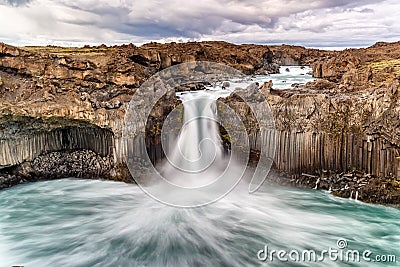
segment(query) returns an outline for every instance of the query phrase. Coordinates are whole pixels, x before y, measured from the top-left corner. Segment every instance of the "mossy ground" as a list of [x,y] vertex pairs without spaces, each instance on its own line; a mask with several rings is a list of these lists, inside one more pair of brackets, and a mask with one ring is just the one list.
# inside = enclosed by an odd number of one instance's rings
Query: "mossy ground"
[[21,49],[31,52],[48,53],[53,54],[82,55],[80,54],[89,55],[99,55],[104,54],[107,50],[108,52],[109,48],[87,47],[77,48],[79,47],[66,47],[44,46],[24,46],[26,47],[21,47]]
[[371,68],[374,78],[375,81],[378,86],[387,83],[391,83],[395,79],[399,77],[400,75],[400,59],[393,59],[389,60],[384,60],[372,62],[370,62],[366,65]]

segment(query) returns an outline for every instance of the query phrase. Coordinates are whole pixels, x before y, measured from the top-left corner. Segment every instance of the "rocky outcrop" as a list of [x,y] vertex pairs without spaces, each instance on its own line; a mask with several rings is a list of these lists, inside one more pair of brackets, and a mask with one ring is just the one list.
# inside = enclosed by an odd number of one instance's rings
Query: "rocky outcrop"
[[[291,179],[288,183],[294,185],[329,190],[337,196],[361,200],[366,202],[398,205],[400,200],[400,144],[399,139],[400,123],[399,77],[400,65],[398,61],[400,50],[400,43],[379,43],[367,49],[352,49],[339,52],[326,52],[310,57],[315,59],[308,62],[313,64],[313,76],[322,78],[306,85],[286,90],[275,90],[270,82],[259,87],[258,93],[262,95],[270,105],[275,117],[276,133],[273,137],[276,142],[275,168],[290,175]],[[284,47],[270,48],[278,55],[281,50],[290,49],[296,52],[287,56],[277,56],[275,60],[288,64],[302,64],[312,50],[305,52],[302,48]],[[231,95],[225,102],[239,113],[245,114],[249,112],[247,105]],[[252,147],[257,152],[257,147],[266,146],[269,138],[262,134],[256,137]],[[246,115],[241,117],[250,131],[259,127],[251,117]],[[253,99],[261,99],[252,87],[247,92],[253,92]]]
[[44,154],[36,157],[31,161],[27,161],[15,167],[4,170],[0,175],[0,189],[10,187],[14,185],[26,182],[31,182],[46,179],[53,179],[71,177],[91,179],[97,179],[102,178],[128,182],[132,182],[132,179],[128,176],[123,179],[118,179],[121,177],[116,177],[111,174],[111,170],[113,169],[113,158],[109,155],[103,157],[96,153],[90,150],[72,150],[74,151],[62,150],[64,151],[51,152],[47,152]]
[[279,65],[290,66],[310,66],[318,61],[323,62],[330,58],[336,57],[337,52],[331,51],[327,51],[315,49],[310,49],[303,47],[299,46],[285,45],[279,46],[270,46],[270,50],[272,51],[273,55],[273,62]]
[[372,86],[379,86],[383,84],[392,82],[400,77],[400,42],[395,43],[378,43],[371,47],[363,49],[348,49],[340,52],[336,52],[330,57],[317,60],[313,65],[313,75],[318,78],[321,78],[340,83],[346,86],[348,90],[357,90],[361,87]]
[[[258,88],[250,87],[245,90],[249,99],[246,103],[236,97],[234,93],[226,99],[220,99],[236,111],[241,117],[250,134],[260,127],[251,115],[250,104],[255,111],[262,109],[263,99],[268,102],[274,115],[276,131],[273,135],[268,136],[262,131],[252,139],[252,148],[255,152],[268,145],[272,138],[276,143],[276,150],[274,164],[275,168],[292,176],[291,184],[332,190],[337,196],[348,197],[358,195],[358,199],[370,202],[388,204],[399,204],[399,184],[395,181],[400,180],[400,144],[398,139],[400,126],[399,121],[400,116],[399,81],[395,81],[378,87],[372,87],[349,94],[343,84],[321,80],[303,85],[295,89],[282,91],[272,89],[271,83],[266,83]],[[349,175],[357,171],[357,175]],[[390,185],[385,189],[385,183]]]
[[180,85],[175,88],[175,91],[178,92],[192,91],[205,90],[207,86],[211,86],[211,83],[207,81],[201,81],[197,82],[192,82]]
[[[107,160],[99,160],[95,167],[85,166],[86,170],[75,173],[69,170],[71,175],[90,178],[96,174],[98,178],[103,178],[128,181],[130,177],[124,163],[124,149],[121,143],[122,128],[126,106],[139,86],[149,77],[156,72],[155,68],[135,63],[130,58],[135,47],[125,48],[110,48],[98,47],[94,48],[68,49],[56,47],[20,49],[2,44],[0,56],[0,96],[2,100],[0,104],[0,171],[17,177],[11,181],[23,181],[27,180],[18,166],[25,163],[29,163],[49,153],[84,153],[93,153],[102,158],[107,157],[112,159],[111,169]],[[53,163],[37,172],[30,179],[47,178],[52,171],[55,178],[69,174],[54,166],[71,166],[76,163],[68,157],[66,162],[60,160],[63,158],[58,156],[49,161]],[[149,118],[148,127],[157,129],[164,115],[166,116],[177,101],[174,95],[173,99],[169,99],[157,105]],[[148,141],[150,151],[157,150],[153,145],[157,139],[155,132]]]
[[272,61],[273,55],[268,46],[254,45],[236,45],[224,42],[217,42],[197,42],[161,44],[155,43],[145,44],[137,50],[135,57],[142,62],[149,62],[144,65],[152,65],[160,69],[187,62],[198,61],[206,61],[220,63],[233,67],[246,74],[262,73],[264,74],[279,72],[279,66]]
[[109,173],[113,166],[113,160],[110,155],[103,157],[93,151],[85,150],[81,150],[77,151],[67,151],[47,153],[35,158],[32,162],[30,168],[31,168],[30,172],[41,178],[52,179],[66,177],[83,177],[88,178],[111,177],[110,173]]
[[51,47],[28,47],[23,49],[1,44],[0,63],[0,96],[2,100],[0,104],[0,116],[9,115],[16,115],[36,117],[50,117],[55,116],[92,122],[101,127],[110,127],[116,134],[121,127],[119,119],[124,116],[124,105],[129,102],[136,89],[147,79],[161,69],[184,62],[197,61],[207,61],[223,63],[238,69],[248,74],[261,73],[274,73],[278,71],[278,66],[272,62],[272,53],[267,46],[251,45],[235,45],[222,42],[203,42],[205,43],[167,44],[160,44],[152,43],[139,47],[128,45],[107,48],[103,46],[99,47],[71,48]]

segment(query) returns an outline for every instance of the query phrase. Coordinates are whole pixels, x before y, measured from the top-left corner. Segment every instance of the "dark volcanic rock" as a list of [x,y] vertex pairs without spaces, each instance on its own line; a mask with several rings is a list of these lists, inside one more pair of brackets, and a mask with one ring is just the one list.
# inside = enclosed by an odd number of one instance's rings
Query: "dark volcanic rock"
[[206,89],[206,86],[211,86],[211,83],[206,81],[201,81],[197,82],[193,82],[187,83],[180,85],[177,87],[175,89],[176,92],[193,91],[204,90]]
[[30,167],[31,169],[30,173],[34,173],[34,176],[42,178],[51,179],[66,177],[76,177],[93,178],[110,177],[109,173],[113,166],[113,158],[110,156],[102,157],[92,151],[86,150],[77,150],[79,151],[74,151],[52,152],[38,157],[33,160]]

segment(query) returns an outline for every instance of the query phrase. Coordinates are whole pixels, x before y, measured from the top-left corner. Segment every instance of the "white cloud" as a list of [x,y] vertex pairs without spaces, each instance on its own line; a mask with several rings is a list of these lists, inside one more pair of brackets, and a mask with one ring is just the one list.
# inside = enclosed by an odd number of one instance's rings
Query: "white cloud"
[[314,0],[306,1],[282,0],[209,0],[196,1],[178,0],[47,0],[0,0],[0,41],[16,44],[51,44],[74,45],[107,43],[111,44],[132,42],[137,44],[149,41],[223,40],[238,43],[289,43],[310,46],[352,46],[369,45],[377,41],[394,41],[400,37],[400,28],[396,22],[395,10],[400,10],[400,4],[395,0],[378,1],[366,0]]

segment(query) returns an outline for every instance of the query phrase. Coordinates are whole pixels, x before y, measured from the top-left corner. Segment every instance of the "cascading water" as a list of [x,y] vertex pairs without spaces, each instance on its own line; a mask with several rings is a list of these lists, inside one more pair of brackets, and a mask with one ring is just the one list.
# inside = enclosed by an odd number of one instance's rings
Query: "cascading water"
[[224,155],[222,144],[219,134],[219,128],[216,116],[216,100],[209,95],[204,93],[187,93],[181,97],[184,109],[184,123],[177,140],[176,140],[168,147],[172,147],[171,151],[166,153],[167,161],[160,167],[163,176],[172,182],[180,186],[191,187],[203,186],[222,174],[226,166],[226,159]]
[[[154,172],[149,177],[158,177],[153,184],[141,186],[143,190],[155,199],[168,205],[183,207],[197,207],[211,203],[223,197],[239,184],[246,169],[246,165],[242,163],[238,164],[234,159],[237,152],[235,144],[231,146],[229,153],[225,153],[220,136],[217,112],[217,98],[221,95],[220,91],[199,91],[195,92],[187,92],[179,95],[183,105],[183,122],[179,124],[179,113],[171,112],[164,123],[162,137],[164,132],[170,132],[172,128],[175,131],[179,130],[178,137],[167,144],[163,142],[163,147],[166,154],[166,159],[157,165]],[[246,131],[242,124],[240,130]],[[162,140],[170,140],[170,138],[162,138]]]

